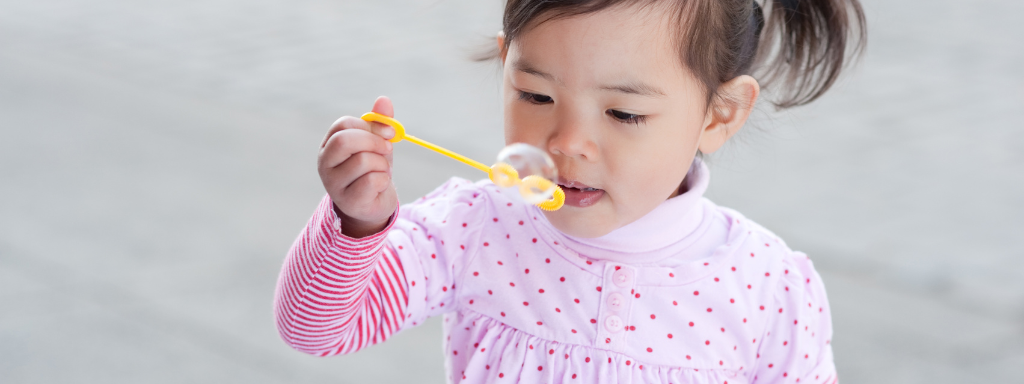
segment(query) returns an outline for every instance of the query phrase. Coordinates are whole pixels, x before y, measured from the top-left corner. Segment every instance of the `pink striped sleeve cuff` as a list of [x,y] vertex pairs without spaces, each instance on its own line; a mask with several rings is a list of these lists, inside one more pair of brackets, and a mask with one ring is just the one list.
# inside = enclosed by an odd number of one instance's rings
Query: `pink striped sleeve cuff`
[[341,234],[340,222],[333,209],[333,202],[326,196],[305,228],[298,237],[290,250],[279,278],[275,301],[276,322],[281,336],[287,344],[302,352],[322,356],[349,353],[382,341],[400,329],[408,303],[408,288],[402,265],[395,253],[386,243],[387,234],[392,228],[398,214],[397,208],[387,227],[377,234],[357,239]]

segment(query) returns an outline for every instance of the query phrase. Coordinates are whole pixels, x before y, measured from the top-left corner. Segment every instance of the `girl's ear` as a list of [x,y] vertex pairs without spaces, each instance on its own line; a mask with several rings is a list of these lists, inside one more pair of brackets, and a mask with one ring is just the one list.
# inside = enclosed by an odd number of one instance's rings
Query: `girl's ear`
[[704,127],[702,131],[698,148],[702,153],[709,154],[716,151],[744,125],[751,113],[759,95],[760,88],[757,82],[753,77],[746,75],[741,75],[723,84],[719,90],[721,97],[717,100],[713,100],[714,105],[708,109]]
[[503,31],[499,31],[497,35],[497,42],[499,55],[502,65],[504,66],[507,54],[507,49],[505,43],[505,35]]

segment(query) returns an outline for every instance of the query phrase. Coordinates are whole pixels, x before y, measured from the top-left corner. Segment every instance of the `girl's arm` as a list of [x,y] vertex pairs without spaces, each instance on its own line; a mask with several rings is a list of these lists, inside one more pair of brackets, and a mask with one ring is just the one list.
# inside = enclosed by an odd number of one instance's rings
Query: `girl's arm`
[[455,279],[462,273],[463,257],[474,252],[474,238],[479,236],[486,199],[473,184],[464,180],[454,179],[414,203],[405,205],[392,216],[384,231],[357,240],[341,233],[341,221],[334,212],[331,198],[326,196],[290,250],[279,278],[275,301],[275,312],[278,329],[285,342],[299,351],[321,356],[350,353],[382,341],[405,327],[418,325],[427,318],[453,309],[456,291]]
[[275,314],[277,326],[283,339],[289,346],[306,353],[322,356],[349,353],[384,340],[399,329],[408,304],[407,285],[401,263],[393,251],[386,246],[385,238],[395,221],[394,215],[383,231],[367,237],[355,239],[341,234],[340,220],[334,212],[330,196],[323,199],[315,213],[290,250],[280,275],[275,298]]

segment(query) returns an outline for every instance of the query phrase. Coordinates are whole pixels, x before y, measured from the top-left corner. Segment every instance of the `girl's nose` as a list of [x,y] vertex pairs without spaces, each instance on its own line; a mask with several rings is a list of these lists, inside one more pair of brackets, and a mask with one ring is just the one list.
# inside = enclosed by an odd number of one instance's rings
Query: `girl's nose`
[[588,123],[586,119],[573,116],[567,116],[558,120],[551,135],[548,140],[548,151],[553,154],[591,162],[597,160],[598,150],[595,138],[592,136],[597,132],[593,128],[593,123]]

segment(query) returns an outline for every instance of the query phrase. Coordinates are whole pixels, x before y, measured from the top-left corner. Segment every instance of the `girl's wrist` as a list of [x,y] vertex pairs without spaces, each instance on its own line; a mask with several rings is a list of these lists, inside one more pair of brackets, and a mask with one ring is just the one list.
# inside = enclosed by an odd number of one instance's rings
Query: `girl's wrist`
[[355,219],[345,214],[334,204],[334,211],[341,222],[341,233],[346,236],[357,239],[377,234],[386,228],[390,220],[390,216],[386,219],[382,221],[370,221]]

